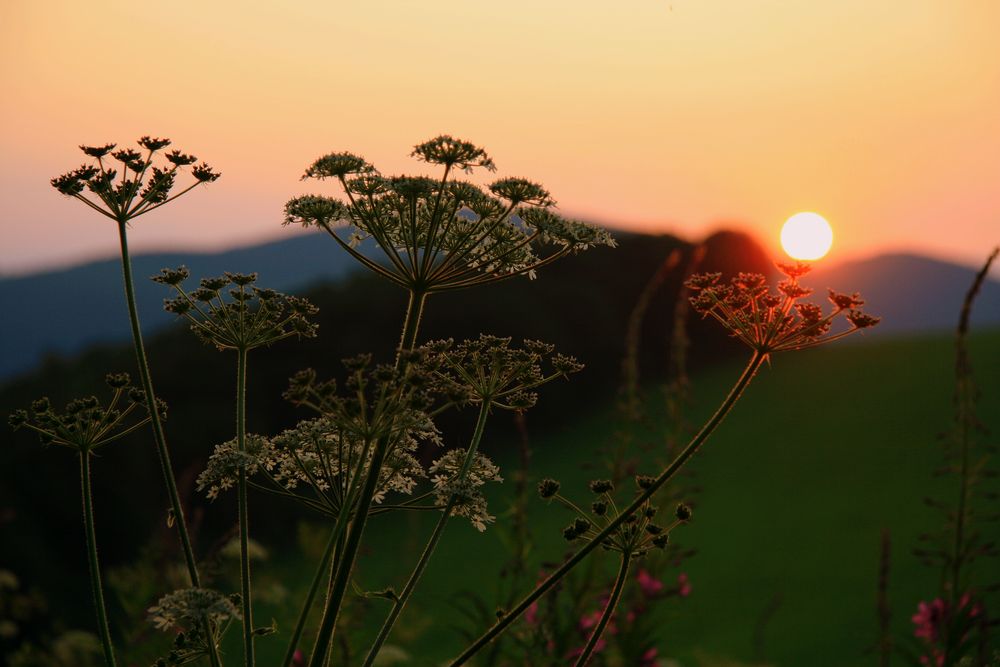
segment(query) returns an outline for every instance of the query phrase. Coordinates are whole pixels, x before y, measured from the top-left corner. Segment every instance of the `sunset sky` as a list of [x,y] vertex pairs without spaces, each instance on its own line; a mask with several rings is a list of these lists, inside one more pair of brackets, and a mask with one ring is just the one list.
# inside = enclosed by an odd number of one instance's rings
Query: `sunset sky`
[[407,155],[413,144],[444,132],[473,141],[490,151],[502,175],[523,176],[545,183],[565,214],[626,229],[671,232],[693,238],[722,225],[749,230],[777,254],[780,224],[795,211],[816,210],[831,222],[835,235],[831,261],[891,250],[916,251],[973,264],[1000,238],[1000,3],[995,0],[572,0],[479,0],[256,2],[37,2],[5,0],[0,7],[0,274],[14,274],[114,254],[117,240],[112,224],[54,192],[47,180],[82,163],[78,143],[132,142],[142,134],[163,135],[224,173],[221,180],[138,222],[131,238],[137,249],[185,248],[216,249],[281,237],[281,207],[289,197],[323,187],[298,181],[303,169],[322,153],[345,149],[364,155],[386,173],[421,170]]

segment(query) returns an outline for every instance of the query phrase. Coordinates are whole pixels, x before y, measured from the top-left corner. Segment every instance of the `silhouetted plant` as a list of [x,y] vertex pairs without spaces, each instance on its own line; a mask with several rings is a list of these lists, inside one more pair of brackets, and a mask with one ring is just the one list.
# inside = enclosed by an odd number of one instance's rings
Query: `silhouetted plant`
[[[434,553],[450,517],[463,517],[481,532],[496,521],[483,492],[488,483],[503,481],[500,469],[479,450],[490,416],[497,411],[523,412],[536,404],[538,387],[581,370],[582,364],[545,344],[486,335],[467,341],[419,342],[422,314],[430,294],[528,276],[564,256],[616,243],[604,229],[558,216],[546,189],[523,178],[502,178],[485,187],[453,179],[458,170],[496,169],[483,149],[446,135],[415,146],[412,156],[443,169],[440,177],[380,175],[363,157],[335,152],[313,162],[303,178],[336,179],[345,200],[312,194],[290,200],[285,208],[285,221],[323,230],[360,263],[408,292],[409,299],[393,364],[377,364],[369,354],[344,361],[348,379],[338,385],[307,369],[294,376],[285,395],[293,403],[317,414],[274,436],[246,433],[247,364],[249,351],[293,336],[312,337],[318,332],[308,318],[316,311],[307,301],[255,286],[256,274],[232,274],[202,280],[198,289],[186,290],[187,269],[166,269],[152,279],[176,290],[165,308],[188,320],[199,337],[221,350],[236,351],[235,439],[217,445],[197,483],[210,499],[231,488],[237,489],[241,592],[230,596],[202,584],[169,458],[160,403],[154,394],[135,304],[126,230],[133,220],[218,177],[206,164],[190,168],[191,184],[174,191],[182,170],[197,160],[178,151],[161,153],[171,142],[147,137],[138,140],[142,151],[104,146],[82,148],[93,162],[52,181],[53,187],[118,223],[125,288],[141,386],[129,391],[127,376],[110,377],[115,393],[108,408],[93,399],[72,403],[62,415],[43,402],[13,415],[11,422],[80,452],[85,516],[96,610],[107,665],[114,665],[112,637],[104,608],[89,489],[90,453],[122,434],[151,424],[172,508],[169,518],[180,537],[191,585],[167,594],[148,610],[155,627],[175,633],[173,647],[156,665],[177,665],[205,658],[221,667],[221,636],[234,621],[242,622],[243,665],[256,665],[254,639],[277,629],[253,626],[248,488],[295,500],[328,522],[329,538],[288,643],[282,665],[303,664],[305,624],[321,588],[326,590],[324,610],[307,656],[309,667],[326,667],[332,655],[345,600],[355,578],[358,555],[370,516],[392,511],[439,511],[439,519],[401,590],[360,591],[362,597],[388,601],[391,607],[362,664],[373,666]],[[542,496],[566,505],[576,514],[563,535],[579,547],[450,664],[466,663],[560,583],[598,547],[618,555],[619,570],[592,622],[574,661],[585,666],[598,648],[630,581],[650,595],[663,590],[663,583],[643,568],[632,578],[632,566],[650,551],[667,548],[671,531],[692,518],[691,508],[682,502],[660,512],[653,499],[690,459],[729,412],[765,360],[780,351],[811,347],[877,324],[878,319],[861,313],[861,296],[830,292],[831,312],[800,301],[809,291],[797,284],[807,265],[778,265],[787,277],[773,293],[762,274],[742,274],[724,286],[717,275],[695,275],[688,282],[695,311],[715,318],[753,351],[748,365],[718,409],[684,447],[668,446],[672,461],[656,476],[635,475],[633,489],[615,494],[615,480],[594,480],[588,509],[581,509],[550,479],[538,485]],[[443,411],[471,405],[479,414],[465,443],[423,463],[415,454],[420,443],[442,443],[435,420]],[[146,414],[132,423],[133,408],[118,409],[122,397],[147,405]],[[358,244],[371,239],[383,258],[368,257]],[[833,331],[839,315],[850,324],[846,331]],[[691,589],[685,578],[677,580],[678,596]]]

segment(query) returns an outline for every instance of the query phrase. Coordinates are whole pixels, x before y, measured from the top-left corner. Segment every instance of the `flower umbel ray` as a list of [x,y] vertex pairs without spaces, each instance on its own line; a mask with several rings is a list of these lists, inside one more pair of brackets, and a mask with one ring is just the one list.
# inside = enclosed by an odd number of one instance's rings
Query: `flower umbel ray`
[[[833,308],[826,313],[820,305],[799,301],[814,291],[799,284],[799,278],[808,273],[811,267],[805,263],[787,264],[777,263],[778,268],[787,277],[776,285],[776,292],[771,290],[764,275],[756,273],[740,273],[727,284],[720,284],[721,273],[695,274],[685,284],[697,293],[690,299],[694,309],[704,316],[712,316],[752,349],[764,355],[777,351],[810,348],[876,325],[880,318],[866,314],[859,309],[865,304],[859,293],[845,294],[829,290],[828,299]],[[849,330],[832,333],[833,322],[842,315],[850,325]]]
[[[285,206],[285,223],[322,228],[365,266],[404,287],[424,294],[488,283],[519,275],[533,276],[537,269],[561,257],[599,245],[615,246],[612,236],[599,227],[563,218],[552,211],[553,200],[542,186],[524,178],[502,178],[485,187],[451,178],[457,168],[470,173],[474,168],[496,169],[485,150],[445,134],[416,146],[412,155],[425,162],[444,167],[441,178],[418,176],[383,176],[363,158],[350,153],[333,153],[317,159],[302,178],[337,179],[347,201],[320,195],[305,195],[291,200]],[[389,262],[378,263],[355,248],[368,238],[375,241]],[[346,226],[350,233],[345,240],[333,229]]]

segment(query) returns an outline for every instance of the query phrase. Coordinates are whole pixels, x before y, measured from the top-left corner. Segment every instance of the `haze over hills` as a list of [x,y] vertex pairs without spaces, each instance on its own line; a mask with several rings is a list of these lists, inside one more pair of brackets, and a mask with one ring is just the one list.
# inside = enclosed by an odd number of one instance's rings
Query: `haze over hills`
[[[0,381],[31,370],[47,355],[71,355],[92,344],[127,340],[129,335],[118,259],[107,259],[65,269],[12,278],[0,278],[0,309],[9,316],[0,332],[3,354],[0,358]],[[888,254],[818,269],[804,281],[822,291],[827,287],[861,292],[867,301],[867,310],[884,318],[872,335],[942,330],[954,327],[962,299],[975,273],[971,268],[916,255]],[[228,271],[259,272],[261,285],[287,291],[298,290],[323,281],[338,280],[357,268],[357,264],[323,235],[310,234],[218,253],[172,252],[134,256],[137,295],[144,326],[153,331],[175,318],[162,310],[162,300],[171,295],[167,289],[146,279],[164,268],[184,264],[191,270],[192,280]],[[992,280],[985,284],[972,318],[975,326],[1000,326],[1000,282]]]

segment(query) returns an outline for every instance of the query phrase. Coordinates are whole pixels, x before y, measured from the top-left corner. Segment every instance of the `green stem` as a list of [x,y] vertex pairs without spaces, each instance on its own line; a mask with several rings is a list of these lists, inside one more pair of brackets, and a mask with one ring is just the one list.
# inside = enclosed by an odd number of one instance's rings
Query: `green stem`
[[337,544],[339,531],[335,530],[331,534],[329,541],[325,548],[323,555],[312,581],[295,626],[281,667],[290,667],[318,590],[323,579],[329,577],[330,563]]
[[[400,351],[409,350],[413,349],[416,344],[416,340],[427,295],[425,291],[411,290],[402,332],[400,346]],[[399,366],[399,356],[397,355],[396,365]]]
[[576,667],[585,667],[594,651],[608,623],[616,608],[622,593],[623,588],[627,578],[631,559],[631,553],[623,552],[620,568],[607,604],[584,649],[576,663]]
[[121,255],[125,294],[128,306],[132,335],[142,388],[145,393],[147,406],[153,431],[154,439],[170,501],[174,520],[180,538],[190,580],[193,587],[201,587],[200,578],[188,531],[184,513],[177,488],[163,427],[156,405],[154,391],[140,327],[135,297],[131,263],[128,251],[126,221],[118,221]]
[[723,403],[678,456],[654,481],[650,486],[634,499],[631,504],[592,539],[543,581],[513,609],[481,636],[447,667],[456,667],[465,663],[511,624],[538,599],[554,586],[570,571],[581,562],[635,512],[680,470],[727,415],[766,358],[766,353],[755,351],[749,363]]
[[90,453],[82,450],[80,454],[81,474],[81,489],[88,556],[91,582],[101,641],[107,667],[115,667],[116,663],[107,616],[97,550],[91,486]]
[[[246,468],[245,463],[241,463],[239,468],[238,485],[238,502],[240,545],[240,565],[245,667],[255,666],[249,554],[249,533]],[[238,350],[237,373],[236,418],[238,448],[241,453],[246,451],[246,390],[247,350],[242,348]]]
[[[362,667],[369,667],[373,665],[379,651],[391,632],[394,625],[420,580],[441,537],[457,500],[456,496],[452,495],[442,513],[427,544],[404,587],[398,596],[376,639],[370,649]],[[484,431],[489,412],[490,401],[483,400],[478,418],[466,458],[458,475],[459,479],[463,478],[471,467]]]
[[[345,544],[331,582],[330,594],[317,635],[315,647],[309,662],[309,667],[324,667],[329,645],[332,641],[337,621],[363,535],[381,469],[388,451],[389,443],[385,437],[376,443],[367,475],[358,502],[353,521],[350,525]],[[423,291],[411,290],[401,338],[400,353],[414,347],[426,297]],[[398,368],[401,358],[399,353],[395,362]]]

